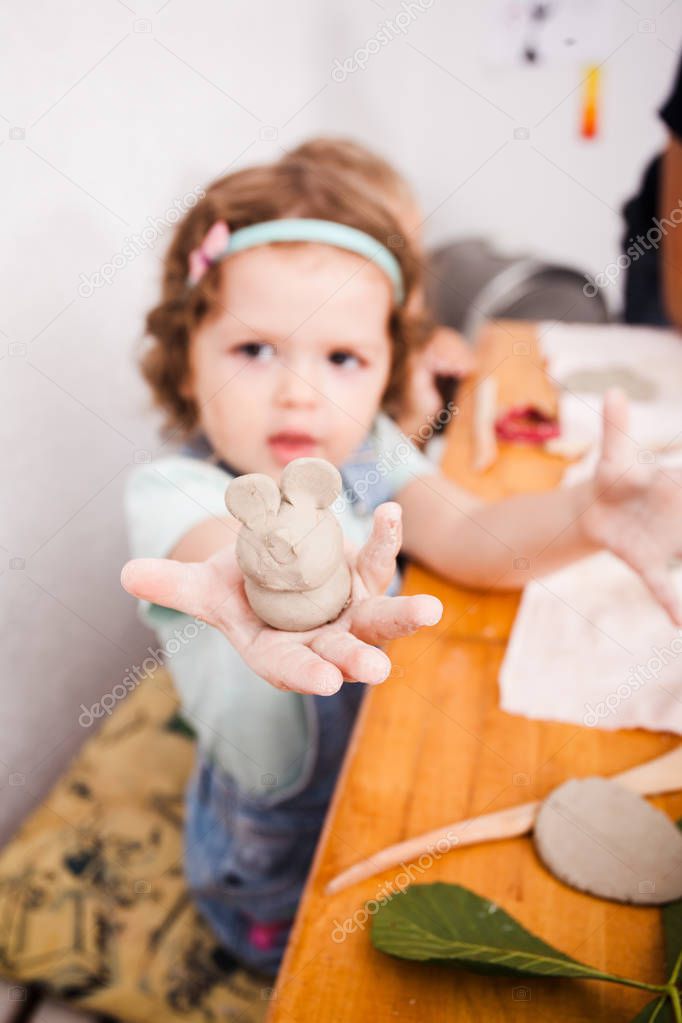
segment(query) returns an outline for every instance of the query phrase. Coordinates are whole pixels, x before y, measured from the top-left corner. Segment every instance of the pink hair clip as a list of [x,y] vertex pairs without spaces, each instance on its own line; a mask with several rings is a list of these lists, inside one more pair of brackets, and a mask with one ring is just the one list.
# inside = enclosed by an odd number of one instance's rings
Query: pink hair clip
[[188,282],[192,285],[197,284],[209,267],[223,256],[227,247],[230,233],[228,225],[225,221],[221,220],[213,224],[206,234],[200,246],[192,250],[189,255],[189,269]]

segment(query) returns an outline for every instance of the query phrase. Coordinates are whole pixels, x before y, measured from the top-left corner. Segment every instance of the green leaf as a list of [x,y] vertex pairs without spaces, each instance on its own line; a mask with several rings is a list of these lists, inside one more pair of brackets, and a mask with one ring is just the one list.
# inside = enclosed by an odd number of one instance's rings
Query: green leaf
[[667,996],[663,995],[646,1004],[643,1008],[630,1023],[672,1023],[673,1019],[668,1001]]
[[555,949],[527,930],[499,906],[461,886],[439,882],[425,885],[412,885],[379,908],[373,920],[372,941],[375,947],[391,955],[414,960],[449,960],[475,972],[522,974],[540,976],[575,977],[621,983],[656,990],[660,988],[606,973],[582,963]]
[[[666,905],[662,909],[662,917],[666,970],[669,979],[678,965],[679,958],[682,954],[682,898]],[[668,999],[656,999],[645,1007],[631,1023],[673,1023],[674,1015],[673,1009]],[[682,818],[676,822],[678,829],[682,830]],[[679,987],[679,976],[675,978]],[[659,1010],[653,1015],[654,1007]],[[661,1001],[666,1003],[659,1007]]]
[[[682,898],[663,906],[662,915],[666,969],[669,976],[672,972],[682,951]],[[682,819],[677,821],[677,828],[682,831]]]

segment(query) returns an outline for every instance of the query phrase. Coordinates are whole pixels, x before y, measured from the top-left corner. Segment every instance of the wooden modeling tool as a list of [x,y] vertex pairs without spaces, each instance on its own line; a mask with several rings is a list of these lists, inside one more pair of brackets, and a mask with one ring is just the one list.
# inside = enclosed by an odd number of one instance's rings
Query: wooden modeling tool
[[[496,812],[455,822],[388,847],[342,872],[327,885],[326,894],[334,894],[389,868],[412,861],[421,855],[430,853],[437,845],[439,853],[479,843],[524,835],[532,831],[538,811],[544,800],[537,800]],[[682,743],[677,748],[649,761],[614,775],[612,779],[638,795],[653,795],[676,791],[682,788]]]

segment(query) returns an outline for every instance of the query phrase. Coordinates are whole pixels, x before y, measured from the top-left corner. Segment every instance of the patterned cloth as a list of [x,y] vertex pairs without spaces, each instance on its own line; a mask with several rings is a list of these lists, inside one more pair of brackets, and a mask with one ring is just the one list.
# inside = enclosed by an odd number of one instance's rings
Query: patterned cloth
[[11,984],[39,983],[75,1009],[100,1013],[132,1023],[214,1023],[262,1023],[272,992],[270,978],[245,971],[228,955],[193,904],[184,881],[182,863],[184,796],[195,758],[195,740],[178,714],[178,699],[168,672],[159,669],[120,702],[100,732],[86,742],[71,767],[0,855],[0,975]]

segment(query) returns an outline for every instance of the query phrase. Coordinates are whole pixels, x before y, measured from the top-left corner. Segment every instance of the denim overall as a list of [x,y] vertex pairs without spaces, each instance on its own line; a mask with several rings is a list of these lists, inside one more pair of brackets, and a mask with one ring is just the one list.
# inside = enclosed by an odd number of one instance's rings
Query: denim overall
[[[202,750],[198,749],[196,766],[186,791],[185,840],[185,873],[191,896],[225,949],[241,964],[272,976],[277,972],[359,706],[366,687],[358,683],[345,683],[333,696],[308,696],[315,754],[311,759],[312,768],[296,793],[275,802],[240,792],[232,778]],[[368,473],[367,455],[362,448],[342,470],[344,490],[359,502],[352,485]],[[361,514],[366,514],[388,497],[386,481],[380,480],[367,492],[363,490]],[[210,451],[200,442],[182,453],[204,458]],[[224,462],[217,465],[237,476]],[[397,578],[389,591],[396,589]]]

